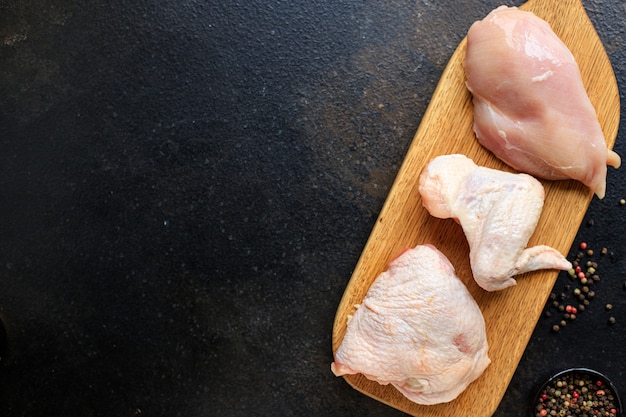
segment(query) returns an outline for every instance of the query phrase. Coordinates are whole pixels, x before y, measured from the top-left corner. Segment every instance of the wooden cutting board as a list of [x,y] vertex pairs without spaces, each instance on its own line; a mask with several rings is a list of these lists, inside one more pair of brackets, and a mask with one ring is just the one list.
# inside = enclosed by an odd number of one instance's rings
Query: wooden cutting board
[[[492,416],[500,402],[512,377],[558,275],[558,271],[540,271],[517,276],[518,285],[499,292],[488,293],[476,285],[471,275],[469,260],[469,249],[460,226],[453,221],[435,219],[423,208],[418,189],[418,177],[423,167],[436,155],[459,153],[467,155],[479,165],[511,171],[508,167],[479,145],[472,131],[473,119],[471,97],[465,86],[463,63],[466,47],[465,38],[453,55],[443,74],[347,287],[337,311],[333,332],[333,353],[339,347],[346,331],[347,318],[362,300],[374,279],[386,268],[390,260],[404,248],[426,243],[432,243],[443,252],[455,266],[457,274],[467,286],[483,312],[492,362],[485,372],[456,399],[449,403],[431,406],[421,406],[409,401],[390,385],[382,386],[359,375],[345,376],[346,381],[357,390],[380,401],[414,416],[461,417]],[[531,11],[551,24],[554,31],[568,46],[578,62],[586,89],[596,109],[609,147],[613,147],[618,129],[620,105],[616,80],[606,53],[579,0],[531,0],[519,8]],[[568,253],[593,195],[587,188],[574,181],[543,181],[546,193],[544,210],[529,245],[546,244],[564,253]]]

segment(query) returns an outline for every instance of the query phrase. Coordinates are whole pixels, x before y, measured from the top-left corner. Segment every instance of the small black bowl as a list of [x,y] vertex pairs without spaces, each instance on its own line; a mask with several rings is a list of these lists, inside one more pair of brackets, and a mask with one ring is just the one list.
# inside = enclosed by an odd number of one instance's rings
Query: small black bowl
[[[563,387],[558,387],[556,384],[566,382],[568,386],[565,387],[566,395],[571,395],[567,400],[570,404],[571,415],[580,415],[574,412],[574,407],[581,407],[584,401],[588,401],[587,396],[591,395],[593,398],[603,400],[607,403],[606,410],[615,409],[614,417],[622,417],[623,413],[622,404],[617,390],[613,383],[606,376],[599,372],[588,368],[571,368],[559,372],[550,377],[541,387],[533,398],[529,415],[532,417],[542,416],[541,411],[542,406],[546,411],[546,417],[551,416],[547,406],[555,396],[551,389],[563,391]],[[564,407],[564,401],[557,397],[557,402],[561,408]],[[568,385],[573,385],[575,389],[570,389]],[[583,385],[579,385],[580,381],[583,381]]]

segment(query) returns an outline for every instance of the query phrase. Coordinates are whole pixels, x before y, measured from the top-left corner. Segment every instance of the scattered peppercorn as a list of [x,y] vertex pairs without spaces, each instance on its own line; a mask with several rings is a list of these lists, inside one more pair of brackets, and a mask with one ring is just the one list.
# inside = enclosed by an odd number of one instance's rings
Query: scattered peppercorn
[[607,310],[611,310],[613,308],[612,304],[609,303],[605,305],[605,309]]
[[613,323],[614,325],[616,321],[615,317],[611,316],[608,320],[608,323],[612,325]]
[[[600,250],[594,250],[588,242],[584,241],[578,244],[579,251],[571,262],[572,268],[567,271],[568,282],[564,282],[560,292],[555,288],[550,294],[545,313],[546,318],[554,317],[553,312],[558,312],[556,322],[552,327],[552,332],[558,332],[569,322],[577,319],[579,315],[588,310],[591,302],[596,298],[596,290],[600,289],[599,283],[602,279],[598,273],[600,257],[609,253],[608,249],[604,247]],[[610,310],[613,306],[605,303],[605,309]],[[610,321],[612,325],[616,320],[612,317]],[[626,280],[622,286],[626,291]],[[590,220],[588,224],[593,225],[594,221]]]

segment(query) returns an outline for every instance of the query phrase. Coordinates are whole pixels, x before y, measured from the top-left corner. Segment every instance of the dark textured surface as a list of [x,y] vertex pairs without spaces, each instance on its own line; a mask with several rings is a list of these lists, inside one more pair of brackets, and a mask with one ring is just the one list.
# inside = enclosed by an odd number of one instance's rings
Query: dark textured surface
[[[7,346],[0,346],[0,416],[401,416],[400,412],[360,394],[330,373],[332,325],[336,307],[445,64],[472,22],[499,5],[498,1],[280,1],[136,1],[0,0],[0,316],[7,330]],[[593,202],[577,240],[611,249],[600,265],[602,278],[593,307],[556,335],[550,332],[551,320],[541,320],[496,416],[522,416],[537,382],[559,368],[584,364],[607,372],[625,393],[626,323],[624,208],[617,201],[626,195],[623,171],[610,170],[607,199]],[[623,19],[626,7],[621,0],[583,2],[612,59],[620,87],[626,84],[626,34]],[[626,156],[622,123],[615,150]],[[618,320],[612,327],[605,324],[609,314]],[[603,307],[609,301],[615,306],[608,314]]]

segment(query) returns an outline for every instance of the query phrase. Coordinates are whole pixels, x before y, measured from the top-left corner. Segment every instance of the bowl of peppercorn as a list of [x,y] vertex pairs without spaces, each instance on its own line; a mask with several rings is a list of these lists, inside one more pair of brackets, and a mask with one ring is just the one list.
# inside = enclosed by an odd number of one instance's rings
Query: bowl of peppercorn
[[541,387],[533,399],[530,417],[568,416],[605,417],[622,417],[622,405],[617,390],[611,381],[603,374],[594,370],[585,368],[571,368],[559,372],[548,379]]

